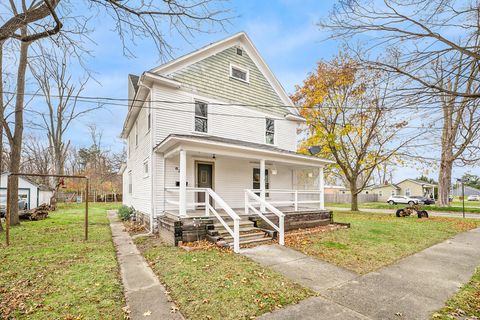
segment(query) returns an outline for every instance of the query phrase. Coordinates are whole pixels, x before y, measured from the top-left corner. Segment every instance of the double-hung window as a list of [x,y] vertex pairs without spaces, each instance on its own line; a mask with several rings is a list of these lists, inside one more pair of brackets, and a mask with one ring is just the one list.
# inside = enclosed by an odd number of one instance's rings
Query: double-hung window
[[207,133],[208,131],[208,106],[205,102],[196,101],[195,104],[195,131],[198,132],[202,132]]
[[[253,189],[259,190],[261,188],[260,177],[260,169],[258,168],[253,168]],[[265,189],[268,190],[269,188],[269,180],[268,169],[265,169]],[[260,195],[259,191],[255,193],[258,195]],[[266,193],[266,197],[270,196],[268,195],[270,194]]]
[[275,131],[274,120],[272,119],[266,118],[266,128],[265,132],[266,142],[268,144],[274,144],[274,140]]

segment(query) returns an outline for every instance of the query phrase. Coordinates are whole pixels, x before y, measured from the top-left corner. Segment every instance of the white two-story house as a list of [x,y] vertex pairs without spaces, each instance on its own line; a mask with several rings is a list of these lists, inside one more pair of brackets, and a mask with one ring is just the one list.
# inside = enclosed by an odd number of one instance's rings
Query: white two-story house
[[245,216],[257,216],[275,231],[282,240],[286,215],[307,209],[324,210],[323,193],[323,167],[328,161],[313,156],[297,153],[297,132],[304,124],[304,119],[297,114],[290,99],[247,35],[242,32],[152,69],[138,76],[129,75],[129,108],[122,133],[128,144],[128,159],[122,168],[124,204],[135,208],[139,219],[145,221],[153,230],[162,216],[174,221],[184,221],[193,217],[208,217],[223,225],[238,251],[239,233]]

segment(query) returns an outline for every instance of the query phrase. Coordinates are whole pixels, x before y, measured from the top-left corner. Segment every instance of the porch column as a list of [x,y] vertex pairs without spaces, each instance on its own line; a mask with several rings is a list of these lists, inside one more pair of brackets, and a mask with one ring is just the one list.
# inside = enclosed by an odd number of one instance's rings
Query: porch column
[[179,193],[179,214],[184,217],[187,216],[186,211],[186,186],[187,188],[186,181],[186,151],[184,150],[180,150],[179,155],[180,160],[179,161],[180,178]]
[[319,168],[319,174],[318,179],[319,179],[318,183],[319,189],[319,208],[320,210],[324,210],[325,209],[324,202],[324,170],[323,166]]
[[[260,193],[261,199],[265,201],[265,160],[263,159],[261,160],[260,161]],[[260,208],[262,213],[266,212],[265,211],[265,205],[262,203]]]

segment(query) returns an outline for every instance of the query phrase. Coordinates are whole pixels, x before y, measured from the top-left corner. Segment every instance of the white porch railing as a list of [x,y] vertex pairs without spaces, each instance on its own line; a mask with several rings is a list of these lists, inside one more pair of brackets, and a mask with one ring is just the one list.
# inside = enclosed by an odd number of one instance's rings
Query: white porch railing
[[[197,199],[196,194],[200,193],[204,193],[204,202],[191,202],[186,204],[186,207],[192,207],[205,206],[205,216],[209,217],[211,212],[229,233],[232,237],[234,242],[234,252],[239,254],[240,248],[240,238],[239,234],[240,224],[240,218],[232,208],[216,193],[210,188],[186,188],[187,193],[193,193],[194,199]],[[233,221],[233,231],[224,219],[210,203],[210,198],[214,201],[217,206],[224,210]],[[166,192],[180,193],[180,189],[179,187],[165,188]],[[167,203],[175,205],[180,208],[180,198],[178,201],[166,200]]]
[[[301,190],[279,189],[266,189],[265,192],[269,194],[269,198],[268,202],[275,206],[293,206],[294,211],[298,211],[299,207],[302,205],[317,205],[316,209],[324,210],[324,195],[323,191],[319,190]],[[260,189],[252,189],[252,191],[256,193],[260,193]],[[282,197],[274,197],[279,195]],[[274,198],[282,198],[278,200]]]
[[[253,190],[247,189],[245,191],[245,214],[248,215],[251,211],[262,218],[266,222],[273,228],[278,232],[279,244],[284,246],[284,220],[285,214],[284,214],[270,203],[258,196]],[[278,226],[274,224],[271,220],[266,217],[262,211],[263,208],[267,209],[271,212],[278,217],[279,221]],[[259,205],[261,209],[257,209],[253,204]],[[253,201],[250,200],[253,199]]]

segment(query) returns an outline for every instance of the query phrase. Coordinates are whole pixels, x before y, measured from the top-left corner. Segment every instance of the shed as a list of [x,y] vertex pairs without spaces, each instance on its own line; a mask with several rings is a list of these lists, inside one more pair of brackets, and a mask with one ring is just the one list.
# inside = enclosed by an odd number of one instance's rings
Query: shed
[[[50,199],[53,194],[53,190],[46,186],[38,184],[25,177],[20,176],[18,177],[19,185],[18,192],[20,198],[26,201],[28,209],[33,209],[44,203],[50,204]],[[0,178],[0,199],[6,199],[7,189],[7,185],[8,173],[3,173]]]

